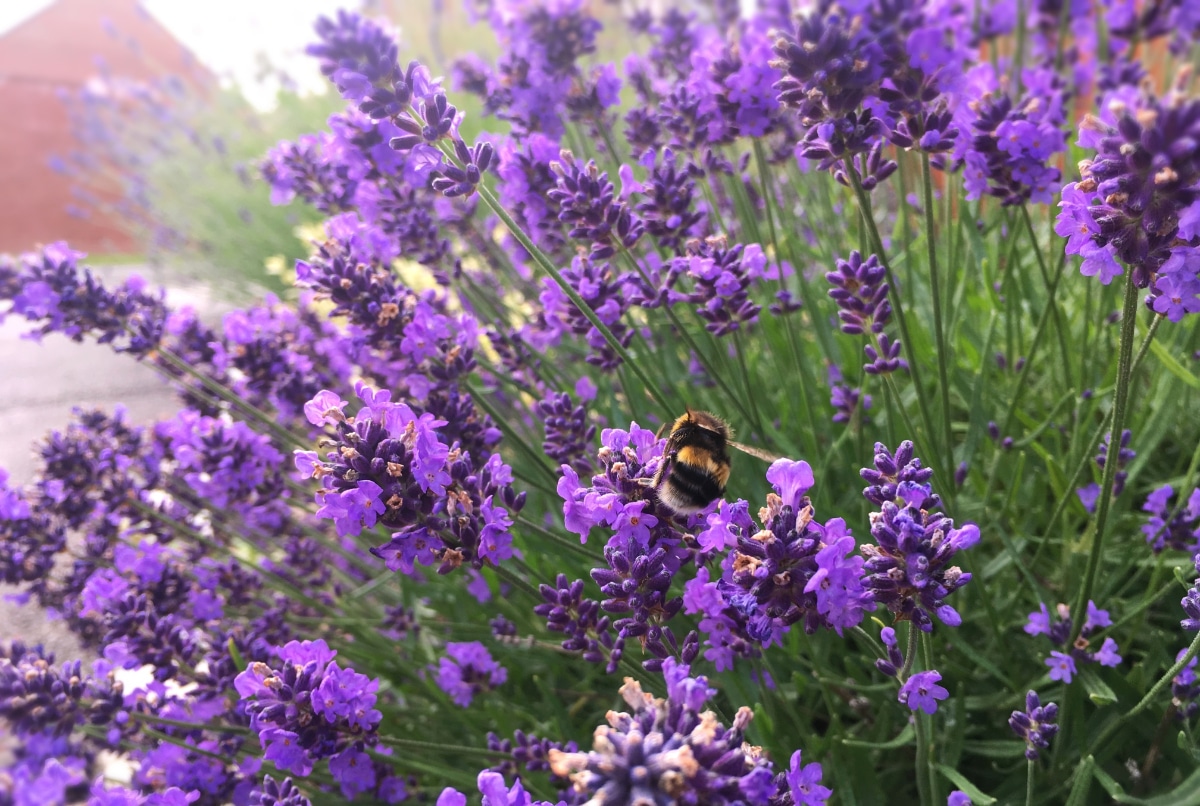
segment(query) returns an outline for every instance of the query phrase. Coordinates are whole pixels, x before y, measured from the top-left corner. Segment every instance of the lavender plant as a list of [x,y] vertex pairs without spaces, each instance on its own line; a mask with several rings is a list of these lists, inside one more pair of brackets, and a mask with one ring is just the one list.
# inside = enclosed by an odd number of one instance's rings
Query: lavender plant
[[[181,411],[151,426],[92,410],[38,442],[39,470],[27,483],[0,474],[0,568],[18,596],[61,617],[89,654],[61,664],[40,647],[0,643],[0,714],[19,745],[0,781],[0,803],[215,803],[660,804],[991,803],[1194,802],[1200,792],[1194,725],[1200,616],[1196,521],[1199,466],[1195,311],[1200,310],[1200,106],[1187,62],[1198,54],[1189,4],[916,0],[763,4],[751,15],[724,1],[652,12],[585,0],[472,0],[467,8],[496,40],[496,57],[428,65],[384,23],[347,10],[318,21],[310,52],[345,104],[322,130],[273,147],[258,166],[273,199],[325,219],[296,273],[294,303],[272,298],[208,324],[138,281],[107,288],[66,243],[0,260],[0,313],[42,334],[97,341],[159,370],[177,389]],[[668,442],[662,428],[690,409],[719,412],[769,463],[707,443]],[[662,503],[656,487],[681,466],[722,480],[726,495],[686,515]],[[110,780],[112,757],[133,769],[125,780]]]

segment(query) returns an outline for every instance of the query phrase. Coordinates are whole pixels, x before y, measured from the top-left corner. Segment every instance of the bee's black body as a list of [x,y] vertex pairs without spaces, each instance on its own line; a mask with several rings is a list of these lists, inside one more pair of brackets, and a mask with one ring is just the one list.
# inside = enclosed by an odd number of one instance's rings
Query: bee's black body
[[659,502],[669,509],[681,514],[698,512],[723,495],[730,471],[729,441],[730,433],[727,425],[710,413],[689,411],[673,424],[659,469],[653,481]]

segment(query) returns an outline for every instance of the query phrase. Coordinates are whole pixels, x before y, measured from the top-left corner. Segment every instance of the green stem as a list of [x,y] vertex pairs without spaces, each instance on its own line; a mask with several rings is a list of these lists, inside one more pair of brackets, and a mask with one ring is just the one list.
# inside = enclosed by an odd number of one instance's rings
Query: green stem
[[1193,659],[1200,653],[1200,631],[1196,636],[1182,657],[1161,677],[1136,706],[1125,715],[1124,719],[1130,719],[1148,707],[1154,699],[1187,665]]
[[127,712],[131,718],[149,725],[162,725],[189,730],[202,731],[209,731],[217,733],[248,734],[252,731],[246,727],[235,725],[222,725],[202,724],[165,718],[152,714],[132,710]]
[[[936,733],[932,728],[933,715],[921,713],[917,715],[918,724],[924,722],[929,729],[927,743],[925,772],[928,777],[931,801],[936,804],[942,801],[942,797],[940,789],[940,779],[936,770],[936,756],[934,745]],[[919,637],[923,664],[926,670],[934,670],[932,639],[931,634],[920,632]]]
[[882,643],[874,638],[871,634],[867,632],[860,626],[855,626],[851,630],[870,645],[872,652],[882,659],[887,660],[887,655],[886,650]]
[[760,412],[757,405],[754,386],[749,374],[746,354],[742,343],[740,331],[734,331],[732,335],[741,377],[745,393],[749,401],[753,423],[757,428],[759,440],[767,440],[769,435],[764,427]]
[[1148,707],[1158,695],[1200,652],[1200,632],[1198,632],[1186,651],[1180,659],[1161,676],[1143,698],[1126,714],[1110,723],[1093,742],[1089,752],[1094,753],[1115,733],[1125,724]]
[[[1111,408],[1096,431],[1066,484],[1065,491],[1055,508],[1039,541],[1038,549],[1030,563],[1031,566],[1035,563],[1043,547],[1049,543],[1048,539],[1059,519],[1064,512],[1068,503],[1074,498],[1073,490],[1095,452],[1105,429],[1111,421],[1113,412]],[[1164,317],[1155,316],[1148,331],[1141,344],[1133,363],[1133,373],[1137,372]]]
[[[723,373],[716,370],[706,354],[688,331],[670,304],[664,304],[662,309],[670,321],[675,331],[701,364],[705,371],[738,408],[744,417],[751,420],[751,413],[742,400],[725,381]],[[654,288],[650,276],[629,250],[622,246],[621,253],[646,284],[648,288]],[[746,392],[747,397],[753,398],[753,392],[747,387]],[[682,400],[686,399],[682,392],[676,391],[677,396]]]
[[[942,298],[933,212],[933,192],[929,155],[923,154],[922,161],[925,226],[937,351],[940,394],[943,419],[943,449],[949,468],[954,466],[954,445],[951,420],[949,373],[948,369],[949,357],[943,323]],[[953,490],[952,484],[945,489]]]
[[542,597],[539,591],[526,580],[515,573],[510,569],[502,565],[498,565],[493,567],[499,577],[523,591],[536,601],[541,603]]
[[506,757],[507,753],[482,748],[460,745],[434,743],[411,739],[406,739],[390,736],[382,736],[378,737],[380,743],[388,746],[413,749],[417,749],[450,754],[474,756],[482,758],[495,759]]
[[[256,421],[286,444],[291,444],[305,450],[311,446],[307,440],[289,431],[278,423],[278,418],[264,412],[217,381],[198,371],[193,368],[165,347],[161,347],[155,352],[158,356],[181,372],[195,379],[210,392],[220,399],[243,410],[251,419]],[[179,378],[170,377],[171,381]]]
[[[899,287],[890,263],[887,259],[881,236],[874,218],[873,209],[869,194],[864,189],[858,172],[852,160],[845,160],[844,164],[859,204],[863,220],[867,227],[873,248],[880,262],[884,266],[891,292],[891,305],[896,314],[904,347],[909,354],[913,355],[914,346],[910,333]],[[908,363],[917,397],[922,420],[927,435],[931,438],[934,432],[920,372],[919,363],[915,358]],[[953,471],[947,471],[943,463],[938,462],[944,478],[949,478]],[[938,453],[926,454],[930,459],[931,465],[938,457]],[[911,433],[915,440],[916,435],[915,431]]]
[[1066,264],[1065,256],[1059,263],[1055,276],[1049,282],[1047,301],[1036,326],[1025,363],[1018,376],[1016,387],[1012,393],[1003,423],[1001,435],[1008,436],[1016,410],[1028,380],[1032,368],[1036,363],[1033,359],[1039,347],[1050,318],[1056,309],[1055,299]]
[[1085,620],[1083,614],[1093,590],[1103,551],[1108,517],[1111,508],[1113,488],[1117,471],[1121,437],[1127,416],[1127,407],[1133,367],[1133,347],[1138,297],[1138,289],[1134,281],[1133,271],[1128,269],[1126,278],[1117,373],[1117,383],[1113,405],[1113,414],[1108,453],[1105,465],[1092,546],[1083,582],[1072,611],[1073,629],[1068,645],[1073,644],[1080,634]]
[[1065,250],[1060,257],[1059,275],[1052,281],[1049,276],[1042,250],[1038,243],[1030,214],[1026,205],[1022,205],[1021,209],[1036,260],[1045,285],[1049,293],[1047,306],[1051,312],[1054,322],[1063,364],[1064,377],[1070,378],[1070,351],[1067,343],[1065,330],[1057,307],[1054,303],[1054,293],[1058,284],[1058,278],[1066,261],[1066,255]]
[[916,729],[916,746],[915,775],[917,782],[920,802],[922,806],[934,806],[933,795],[929,779],[927,775],[931,766],[929,762],[929,741],[930,741],[927,715],[923,713],[917,713],[914,720]]
[[633,359],[613,333],[600,319],[592,308],[563,276],[550,260],[533,242],[488,188],[481,184],[477,189],[481,199],[498,216],[521,246],[554,281],[589,322],[602,336],[617,356],[638,376],[647,392],[668,416],[673,409],[640,363]]
[[889,375],[883,375],[884,387],[888,394],[889,402],[893,403],[896,409],[900,414],[908,433],[912,435],[914,442],[917,446],[921,456],[932,456],[932,446],[925,444],[923,438],[919,438],[915,426],[902,403],[898,389],[893,378]]
[[603,561],[602,557],[569,539],[555,533],[519,515],[516,519],[516,523],[525,529],[533,532],[567,550],[582,556],[594,564]]
[[1027,763],[1026,797],[1025,802],[1026,806],[1032,806],[1033,801],[1035,770],[1035,763],[1030,759]]
[[910,620],[905,655],[902,667],[897,671],[897,679],[902,683],[906,681],[914,664],[918,648],[918,637],[919,629]]

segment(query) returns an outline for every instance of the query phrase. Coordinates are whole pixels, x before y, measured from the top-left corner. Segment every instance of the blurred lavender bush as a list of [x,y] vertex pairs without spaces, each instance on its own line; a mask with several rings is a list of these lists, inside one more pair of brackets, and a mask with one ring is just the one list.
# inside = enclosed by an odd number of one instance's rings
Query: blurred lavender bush
[[[41,473],[24,489],[0,480],[0,569],[25,597],[53,610],[99,658],[87,668],[17,642],[0,648],[0,714],[22,744],[0,779],[0,803],[299,804],[345,801],[459,804],[1198,803],[1195,662],[1200,643],[1200,479],[1196,313],[1200,308],[1200,108],[1191,71],[1200,19],[1190,3],[860,0],[794,9],[781,0],[744,17],[736,3],[643,10],[580,0],[472,0],[466,9],[496,37],[496,58],[460,57],[440,80],[386,25],[353,12],[318,20],[311,52],[345,104],[322,129],[274,144],[257,166],[272,201],[318,211],[321,231],[296,264],[296,304],[269,297],[210,328],[138,281],[104,288],[66,243],[0,262],[0,314],[28,321],[31,331],[104,341],[174,380],[180,413],[148,428],[96,410],[39,443]],[[689,460],[655,430],[690,409],[724,413],[747,445],[784,456],[766,466],[738,454],[726,494],[694,514],[676,513],[655,494],[660,467]],[[131,762],[128,781],[105,777],[113,753]],[[626,45],[616,62],[599,55],[603,35]]]

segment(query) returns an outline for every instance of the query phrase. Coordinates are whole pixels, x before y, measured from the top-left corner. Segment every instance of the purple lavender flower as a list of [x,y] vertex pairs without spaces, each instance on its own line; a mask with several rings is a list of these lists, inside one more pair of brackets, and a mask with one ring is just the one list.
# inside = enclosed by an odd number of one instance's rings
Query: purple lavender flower
[[[653,671],[659,668],[662,660],[670,656],[680,656],[681,648],[674,634],[665,624],[683,608],[682,597],[672,597],[669,592],[674,574],[669,564],[667,549],[661,546],[652,550],[646,550],[651,523],[636,525],[636,529],[645,529],[645,536],[626,534],[623,541],[624,549],[619,548],[617,539],[604,549],[608,568],[592,568],[591,575],[606,597],[599,605],[604,612],[619,615],[611,624],[617,632],[617,647],[632,638],[637,639],[645,651],[654,656],[644,664]],[[640,520],[650,516],[641,515],[642,501],[625,507],[616,526],[618,539],[627,520]],[[692,653],[693,658],[699,644],[685,638],[683,654]],[[692,657],[684,657],[684,662],[691,662]],[[613,664],[610,653],[610,671]]]
[[870,344],[864,345],[864,353],[870,363],[864,365],[864,372],[873,375],[889,374],[900,369],[905,369],[909,366],[906,361],[900,357],[901,342],[892,340],[885,332],[877,335],[877,347]]
[[836,270],[825,275],[827,281],[833,286],[828,295],[838,303],[843,332],[849,334],[861,334],[868,330],[876,334],[881,333],[890,318],[891,308],[888,299],[889,286],[885,280],[886,271],[874,253],[865,260],[858,251],[852,251],[848,260],[837,260]]
[[728,335],[757,320],[761,307],[750,299],[748,291],[752,281],[765,277],[767,259],[758,244],[730,246],[723,236],[687,242],[686,255],[672,260],[673,273],[688,276],[692,281],[692,292],[677,297],[697,306],[697,315],[706,322],[706,330],[717,336]]
[[920,710],[928,714],[936,713],[938,701],[946,699],[949,695],[946,689],[938,684],[942,676],[936,671],[924,671],[911,674],[900,688],[898,696],[899,701],[905,704],[914,712]]
[[794,35],[784,35],[775,46],[777,60],[772,64],[786,74],[778,83],[780,103],[796,107],[803,123],[809,125],[848,114],[858,108],[884,75],[885,54],[869,27],[859,24],[838,9],[810,14],[799,22]]
[[[789,768],[784,775],[793,806],[824,806],[833,793],[829,788],[822,785],[823,770],[819,762],[802,763],[802,751],[796,750],[790,760]],[[782,798],[780,804],[787,803]]]
[[886,658],[879,658],[874,661],[877,669],[887,676],[895,678],[905,663],[905,658],[898,645],[898,640],[894,628],[890,627],[883,627],[880,633],[880,638],[885,647]]
[[1172,485],[1164,485],[1148,495],[1142,509],[1152,514],[1141,528],[1153,552],[1158,555],[1166,547],[1194,554],[1200,547],[1200,525],[1200,488],[1194,489],[1188,499],[1186,507],[1180,507],[1178,512],[1170,503],[1175,494]]
[[831,390],[831,404],[835,411],[832,421],[836,423],[844,423],[855,422],[856,416],[860,425],[870,424],[870,419],[866,412],[870,410],[873,398],[869,395],[863,395],[862,389],[857,387],[853,388],[840,384],[835,384]]
[[744,617],[746,636],[768,647],[793,625],[802,621],[805,631],[812,634],[820,625],[840,632],[859,623],[867,606],[861,578],[862,557],[849,556],[856,544],[842,519],[833,519],[822,525],[814,519],[813,508],[806,494],[814,482],[809,464],[780,459],[769,467],[766,478],[775,486],[763,511],[764,527],[755,533],[749,518],[721,522],[737,540],[736,546],[723,563],[723,578],[715,584],[726,605]]
[[1193,562],[1198,577],[1192,587],[1188,589],[1185,596],[1181,601],[1181,605],[1187,618],[1181,621],[1182,628],[1186,631],[1195,631],[1200,630],[1200,553],[1193,555]]
[[559,464],[569,464],[579,473],[586,473],[592,470],[592,464],[586,455],[595,437],[596,426],[588,422],[587,408],[583,405],[572,406],[570,397],[566,392],[556,395],[552,394],[537,404],[537,410],[544,417],[545,438],[542,445],[545,454]]
[[1050,741],[1058,731],[1056,720],[1058,708],[1054,703],[1048,703],[1043,707],[1036,692],[1030,690],[1026,697],[1026,707],[1024,711],[1013,711],[1009,721],[1010,728],[1026,743],[1025,757],[1031,761],[1039,758],[1039,751],[1047,749]]
[[991,86],[970,104],[976,115],[956,148],[956,158],[964,163],[964,180],[968,199],[976,199],[985,194],[1000,198],[1003,205],[1016,205],[1026,202],[1049,203],[1060,182],[1060,170],[1050,163],[1054,156],[1066,149],[1063,108],[1065,91],[1052,72],[1032,69],[1023,72],[1026,96],[1018,100],[997,91],[997,80],[983,68],[977,68]]
[[869,344],[863,348],[870,363],[863,368],[870,374],[887,374],[907,365],[899,356],[901,344],[893,341],[882,331],[890,318],[891,308],[888,300],[889,286],[885,281],[886,271],[874,254],[864,260],[859,252],[852,251],[848,260],[837,260],[837,270],[826,274],[826,279],[834,286],[828,294],[838,303],[843,332],[851,335],[870,332],[876,336],[878,348]]
[[770,764],[762,755],[746,753],[743,734],[753,715],[747,707],[740,708],[730,728],[723,727],[712,712],[699,711],[715,692],[704,678],[689,678],[689,667],[668,659],[662,668],[667,685],[667,700],[660,700],[644,692],[636,681],[628,680],[620,692],[633,713],[610,712],[608,725],[597,728],[595,748],[588,752],[550,751],[549,760],[553,773],[571,777],[579,793],[616,803],[655,802],[663,791],[674,791],[679,799],[700,798],[714,805],[741,803],[766,804],[777,789],[788,786],[788,778],[795,777],[798,790],[815,802],[822,796],[818,768],[801,767],[797,757],[791,774],[772,783]]
[[534,606],[534,612],[547,620],[547,630],[566,635],[561,645],[566,651],[579,652],[582,658],[591,663],[606,663],[608,673],[614,672],[623,653],[624,641],[613,634],[610,617],[601,610],[599,600],[583,598],[585,582],[581,579],[571,582],[565,574],[559,574],[553,586],[545,584],[538,586],[545,602]]
[[283,480],[280,473],[283,455],[272,446],[268,438],[255,432],[243,422],[228,423],[184,410],[171,420],[161,422],[156,428],[155,436],[164,446],[166,454],[178,464],[175,472],[190,485],[193,491],[220,508],[236,508],[246,511],[270,504],[282,497]]
[[766,25],[757,20],[752,24],[742,27],[739,41],[709,67],[713,78],[720,86],[717,92],[717,104],[731,133],[760,138],[766,137],[787,126],[787,121],[781,113],[781,106],[776,85],[780,77],[778,71],[771,65],[774,42]]
[[[341,94],[372,120],[390,122],[395,133],[386,141],[390,147],[405,154],[409,162],[423,164],[418,171],[435,191],[447,197],[472,194],[493,161],[494,151],[490,143],[480,142],[469,148],[458,135],[459,112],[448,100],[438,81],[432,80],[427,69],[414,60],[401,69],[393,36],[378,25],[356,14],[340,11],[334,20],[323,16],[315,26],[321,41],[308,47],[308,52],[319,59],[322,72],[337,86]],[[457,162],[448,161],[435,144],[449,139]]]
[[474,193],[486,173],[495,163],[495,151],[491,143],[484,141],[469,147],[460,139],[454,139],[453,144],[458,164],[448,164],[442,167],[432,179],[430,187],[447,198],[466,196]]
[[32,763],[34,759],[22,759],[21,763],[5,770],[7,780],[0,784],[0,795],[16,806],[34,806],[38,804],[64,804],[68,802],[68,791],[87,782],[87,771],[80,758],[70,757],[61,759],[51,757]]
[[276,781],[269,775],[265,775],[261,787],[256,787],[251,794],[251,806],[311,806],[311,802],[292,782],[291,778],[286,778],[281,782]]
[[1200,101],[1171,96],[1164,100],[1143,94],[1132,102],[1112,106],[1115,120],[1111,123],[1090,115],[1080,127],[1080,145],[1098,150],[1095,157],[1081,164],[1082,179],[1065,187],[1057,228],[1060,234],[1071,233],[1066,252],[1085,256],[1084,274],[1100,273],[1102,283],[1123,272],[1116,259],[1133,270],[1133,280],[1139,288],[1149,287],[1158,273],[1181,275],[1175,286],[1182,291],[1198,268],[1183,258],[1198,243],[1195,232],[1180,231],[1181,217],[1200,197],[1196,188],[1200,179],[1200,153],[1187,145],[1200,137]]
[[75,726],[85,722],[101,725],[111,722],[123,708],[123,687],[110,676],[106,678],[84,675],[79,661],[64,663],[60,670],[53,669],[54,655],[46,652],[41,646],[27,647],[18,641],[0,647],[0,714],[19,736],[51,732],[60,736],[69,733]]
[[494,661],[485,647],[479,642],[451,643],[445,644],[446,655],[439,660],[436,672],[436,684],[447,693],[453,702],[464,708],[468,707],[476,695],[493,689],[503,684],[507,679],[507,670]]
[[[575,288],[622,346],[628,346],[635,332],[621,320],[630,303],[629,285],[634,282],[632,278],[616,274],[610,264],[594,262],[586,256],[576,255],[569,268],[562,270],[562,277]],[[570,331],[585,338],[590,350],[587,361],[603,369],[615,369],[622,361],[603,335],[575,305],[557,284],[549,278],[543,278],[542,290],[539,296],[548,328],[559,332]]]
[[[668,548],[672,570],[677,569],[688,553],[681,547],[686,536],[674,513],[659,504],[649,483],[655,476],[666,442],[633,422],[628,429],[602,429],[601,448],[597,455],[602,471],[592,476],[586,487],[572,468],[564,465],[557,489],[564,502],[563,513],[567,530],[579,535],[582,542],[586,542],[593,528],[603,525],[618,531],[606,542],[621,551],[630,550],[629,537],[636,537],[635,542],[650,550],[660,547]],[[631,508],[630,514],[621,518],[627,507]]]
[[1067,654],[1057,650],[1051,651],[1051,659],[1046,660],[1046,664],[1052,668],[1052,674],[1063,674],[1069,677],[1075,674],[1076,661],[1093,662],[1110,667],[1119,665],[1122,660],[1116,642],[1111,638],[1106,638],[1099,649],[1092,649],[1088,636],[1098,629],[1112,625],[1108,611],[1096,607],[1095,603],[1089,600],[1084,624],[1079,636],[1073,645],[1067,648],[1067,642],[1070,637],[1072,626],[1069,608],[1063,604],[1056,605],[1056,618],[1052,621],[1049,611],[1043,603],[1038,611],[1031,612],[1023,630],[1030,635],[1046,635],[1054,645],[1066,650]]
[[[643,223],[646,231],[663,249],[679,254],[688,240],[701,234],[705,227],[706,213],[696,209],[694,198],[696,194],[696,179],[700,171],[696,166],[681,162],[669,147],[660,153],[656,150],[647,150],[641,157],[640,163],[650,171],[646,182],[637,183],[640,199],[635,206],[635,211]],[[622,173],[623,182],[628,185]]]
[[[593,527],[603,525],[613,530],[604,551],[607,567],[593,569],[591,574],[607,598],[598,604],[603,612],[622,615],[613,622],[595,612],[596,601],[582,598],[583,582],[570,583],[561,574],[556,587],[543,585],[541,592],[546,601],[536,611],[549,619],[551,629],[568,634],[565,648],[584,652],[584,658],[596,663],[607,657],[609,671],[614,671],[628,639],[636,639],[652,657],[645,663],[653,670],[666,656],[698,652],[698,645],[689,634],[681,644],[666,624],[683,606],[683,599],[667,595],[674,575],[691,555],[679,516],[658,504],[651,482],[666,443],[633,423],[629,431],[606,428],[601,435],[603,446],[598,457],[605,471],[591,477],[592,487],[584,487],[573,469],[564,464],[557,491],[564,500],[564,515],[567,529],[578,534],[585,543]],[[685,518],[694,524],[699,515]],[[606,631],[615,630],[615,638]]]
[[591,259],[595,261],[605,260],[613,256],[619,248],[630,249],[637,243],[644,231],[642,221],[633,215],[625,202],[618,200],[615,189],[606,172],[602,172],[593,160],[586,163],[576,160],[570,152],[563,151],[558,162],[552,163],[551,167],[558,176],[557,187],[548,192],[548,199],[559,206],[559,220],[570,227],[569,236],[589,244]]
[[327,132],[317,135],[305,135],[292,142],[281,142],[269,151],[260,166],[261,175],[271,187],[270,202],[277,205],[286,204],[298,197],[325,213],[340,212],[350,207],[359,183],[349,176],[330,158],[335,138]]
[[[356,328],[356,339],[371,347],[396,350],[416,315],[418,297],[414,292],[400,284],[389,265],[401,250],[411,255],[413,244],[401,243],[399,251],[395,240],[379,228],[361,222],[355,214],[345,214],[329,220],[326,226],[331,235],[308,260],[296,261],[297,286],[316,290],[318,298],[327,298],[333,302],[333,314],[347,317]],[[417,253],[422,263],[436,262],[440,255]],[[460,348],[471,348],[460,343]]]
[[[1112,491],[1113,496],[1119,496],[1123,490],[1128,474],[1123,468],[1136,457],[1136,453],[1128,448],[1132,435],[1130,429],[1124,429],[1120,439],[1120,446],[1117,458],[1117,471],[1114,478],[1114,483]],[[1095,462],[1103,471],[1107,458],[1111,434],[1106,434],[1095,458]]]
[[512,472],[495,453],[484,463],[477,463],[458,444],[448,445],[441,440],[438,429],[448,424],[428,413],[417,416],[408,405],[390,402],[390,393],[360,384],[357,390],[363,406],[353,419],[341,412],[340,399],[312,414],[313,425],[335,421],[339,441],[322,463],[315,452],[296,451],[296,465],[303,472],[322,481],[317,515],[333,519],[340,535],[354,535],[379,523],[398,529],[387,544],[372,548],[372,553],[385,560],[391,570],[411,573],[416,564],[429,565],[439,561],[439,572],[448,573],[466,562],[477,568],[488,562],[498,562],[508,557],[510,514],[521,509],[525,496],[511,491]]
[[565,244],[565,233],[559,220],[560,206],[548,193],[557,186],[558,176],[550,166],[560,158],[561,148],[558,142],[536,131],[521,140],[510,139],[501,147],[497,172],[501,179],[498,189],[500,201],[541,248],[549,252],[557,252]]
[[[507,775],[517,774],[519,770],[531,772],[549,770],[549,753],[553,750],[571,753],[579,751],[577,744],[572,741],[562,743],[516,730],[512,740],[500,740],[496,734],[488,732],[488,749],[509,754],[513,757],[492,768],[494,772]],[[560,784],[566,781],[556,776],[552,776],[552,783]]]
[[[1172,680],[1172,704],[1175,710],[1175,719],[1182,721],[1188,721],[1195,717],[1200,711],[1200,680],[1196,673],[1197,659],[1193,658]],[[1177,663],[1188,652],[1186,648],[1179,650],[1175,659]]]
[[1056,650],[1051,652],[1049,657],[1045,660],[1045,664],[1049,669],[1049,676],[1051,680],[1058,681],[1069,684],[1077,672],[1075,658]]
[[1084,507],[1089,513],[1094,512],[1101,492],[1100,486],[1093,482],[1076,489],[1077,496]]
[[77,266],[84,253],[72,250],[61,240],[21,257],[19,270],[7,290],[13,293],[0,299],[10,303],[10,312],[39,325],[28,334],[37,339],[54,332],[62,333],[78,343],[90,337],[102,344],[111,344],[114,350],[144,357],[159,345],[163,337],[167,314],[162,291],[157,294],[149,292],[143,279],[134,276],[115,291],[108,290],[89,268]]
[[[493,71],[478,63],[472,70],[484,77],[474,88],[484,99],[485,112],[510,122],[520,134],[540,132],[557,139],[563,134],[562,116],[568,106],[576,114],[605,105],[604,99],[612,100],[611,81],[588,81],[578,64],[582,57],[595,52],[597,35],[602,27],[582,0],[555,0],[549,3],[497,3],[488,7],[487,17],[504,50]],[[595,106],[586,105],[586,99],[595,95]]]
[[310,641],[292,641],[277,651],[282,666],[278,670],[262,662],[253,663],[235,679],[234,684],[265,750],[264,758],[275,762],[277,768],[302,776],[310,774],[315,760],[338,756],[372,740],[383,715],[374,708],[379,682],[348,668],[342,670],[333,659],[338,654],[322,640]]
[[0,579],[10,585],[29,583],[39,587],[54,566],[56,556],[67,547],[65,530],[55,523],[43,511],[33,511],[20,490],[8,487],[8,473],[0,468],[0,547]]
[[859,472],[869,485],[862,493],[871,503],[881,506],[888,502],[900,502],[922,509],[935,509],[941,506],[940,497],[934,494],[930,482],[933,475],[932,469],[923,467],[920,459],[914,456],[914,447],[912,441],[903,441],[894,455],[881,443],[875,443],[874,468],[865,468]]
[[913,456],[913,444],[906,440],[893,455],[882,443],[876,443],[875,467],[861,470],[861,474],[871,485],[864,492],[864,497],[882,508],[871,516],[871,533],[877,543],[862,545],[861,551],[866,560],[864,586],[872,599],[884,605],[900,620],[910,620],[923,631],[931,632],[933,615],[948,626],[955,627],[961,623],[961,617],[953,607],[945,603],[945,598],[970,581],[971,575],[947,564],[957,552],[974,546],[980,539],[978,526],[969,523],[957,529],[951,519],[935,511],[941,505],[929,482],[933,474]]

